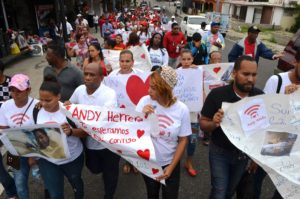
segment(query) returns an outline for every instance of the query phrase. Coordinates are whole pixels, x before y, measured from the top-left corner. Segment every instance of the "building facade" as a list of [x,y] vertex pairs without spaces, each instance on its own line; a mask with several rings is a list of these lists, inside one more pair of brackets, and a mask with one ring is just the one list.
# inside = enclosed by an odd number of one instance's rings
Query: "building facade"
[[280,26],[284,29],[288,30],[295,22],[295,18],[297,15],[295,7],[297,4],[300,5],[300,0],[225,0],[222,7],[222,13],[225,13],[238,20],[250,24],[267,24],[271,25]]

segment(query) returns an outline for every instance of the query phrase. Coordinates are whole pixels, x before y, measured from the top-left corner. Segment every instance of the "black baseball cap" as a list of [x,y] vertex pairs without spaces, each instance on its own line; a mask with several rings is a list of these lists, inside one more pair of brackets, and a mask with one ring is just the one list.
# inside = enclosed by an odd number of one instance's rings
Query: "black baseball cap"
[[261,31],[258,27],[254,25],[255,26],[252,26],[248,28],[248,32],[261,32]]

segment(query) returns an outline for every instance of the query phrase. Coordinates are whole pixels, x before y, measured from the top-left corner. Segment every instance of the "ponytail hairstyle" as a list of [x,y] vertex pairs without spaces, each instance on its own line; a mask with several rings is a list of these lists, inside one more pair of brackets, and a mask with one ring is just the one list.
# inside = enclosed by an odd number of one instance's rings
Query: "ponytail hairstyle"
[[40,91],[46,91],[50,92],[56,96],[60,95],[61,91],[61,87],[56,77],[52,75],[46,75],[44,78],[43,82],[40,87]]

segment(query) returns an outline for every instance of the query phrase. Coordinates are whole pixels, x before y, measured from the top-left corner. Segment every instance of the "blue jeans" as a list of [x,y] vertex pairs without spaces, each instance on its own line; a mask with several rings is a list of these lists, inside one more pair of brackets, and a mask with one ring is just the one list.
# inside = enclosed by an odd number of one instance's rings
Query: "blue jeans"
[[29,199],[30,197],[29,198],[28,180],[30,168],[28,164],[28,158],[24,157],[20,157],[20,170],[16,170],[16,169],[13,170],[14,178],[15,183],[19,199]]
[[3,160],[1,152],[0,153],[0,182],[3,186],[8,197],[8,198],[13,197],[17,195],[17,193],[14,180],[8,173],[5,168],[3,164]]
[[230,199],[234,192],[244,172],[247,165],[248,159],[245,155],[237,151],[230,151],[210,143],[209,148],[209,159],[211,174],[211,186],[212,186],[210,195],[210,199]]
[[187,154],[189,157],[193,156],[195,151],[196,145],[198,138],[199,134],[198,136],[199,130],[199,123],[191,123],[192,130],[192,134],[189,136],[188,137]]
[[82,199],[84,195],[84,188],[83,181],[81,175],[84,163],[84,157],[83,152],[80,156],[73,161],[69,163],[58,165],[52,163],[44,159],[39,159],[38,163],[42,177],[44,181],[45,185],[48,190],[50,194],[50,198],[53,199],[64,199],[64,176],[66,176],[72,187],[75,195],[74,199]]

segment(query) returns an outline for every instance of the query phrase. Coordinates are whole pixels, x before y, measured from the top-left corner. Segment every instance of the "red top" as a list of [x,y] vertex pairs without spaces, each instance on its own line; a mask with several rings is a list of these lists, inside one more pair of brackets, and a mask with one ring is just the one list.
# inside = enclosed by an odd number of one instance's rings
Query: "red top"
[[177,58],[178,57],[180,53],[180,48],[176,53],[176,49],[177,45],[182,44],[186,45],[186,40],[184,34],[181,32],[175,35],[170,31],[166,33],[163,40],[163,46],[166,48],[169,55],[169,57],[173,58]]
[[247,37],[244,41],[245,49],[244,47],[245,53],[245,55],[248,55],[254,58],[255,58],[255,43],[251,44],[251,42],[250,44]]
[[126,49],[126,45],[122,43],[115,45],[113,49],[114,50],[121,50]]

